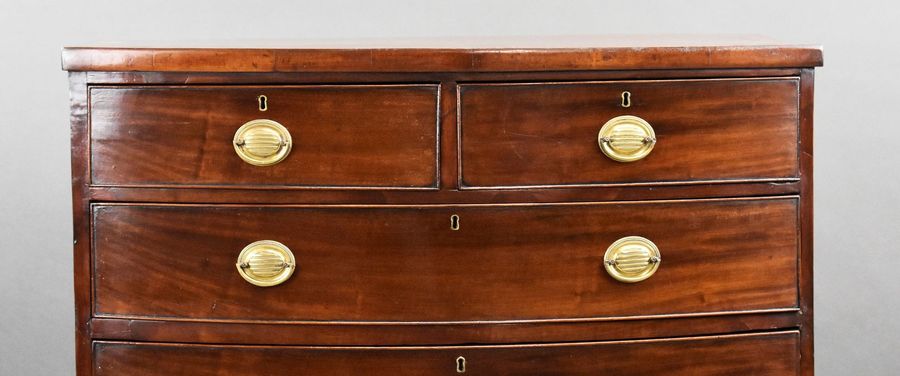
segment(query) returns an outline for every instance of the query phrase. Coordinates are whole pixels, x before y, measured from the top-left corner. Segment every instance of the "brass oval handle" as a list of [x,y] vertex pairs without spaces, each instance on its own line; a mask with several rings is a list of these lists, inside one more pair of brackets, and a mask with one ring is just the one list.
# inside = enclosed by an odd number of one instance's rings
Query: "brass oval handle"
[[628,236],[615,241],[607,250],[604,256],[604,265],[608,274],[618,281],[629,283],[639,282],[650,278],[657,270],[661,262],[660,250],[651,240],[638,236]]
[[605,123],[598,133],[598,143],[601,150],[607,157],[620,162],[633,162],[644,158],[652,151],[656,141],[656,135],[651,125],[645,120],[639,117],[630,115],[622,115],[614,118]]
[[264,119],[256,119],[243,124],[235,133],[233,141],[234,149],[240,158],[251,165],[260,166],[267,166],[276,164],[285,159],[291,150],[292,140],[290,133],[284,126],[272,120]]
[[247,245],[239,254],[236,265],[239,274],[248,282],[254,285],[263,287],[274,286],[282,283],[289,279],[296,268],[294,256],[288,247],[276,241],[268,240],[261,240]]

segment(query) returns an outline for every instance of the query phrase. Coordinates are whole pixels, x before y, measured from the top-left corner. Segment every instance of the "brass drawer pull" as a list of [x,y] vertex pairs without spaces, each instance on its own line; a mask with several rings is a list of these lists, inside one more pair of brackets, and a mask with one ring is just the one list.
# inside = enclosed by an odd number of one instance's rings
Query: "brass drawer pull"
[[657,270],[661,262],[660,250],[651,240],[638,236],[628,236],[615,241],[607,250],[604,256],[604,265],[608,274],[618,281],[629,283],[639,282],[650,278]]
[[598,143],[601,150],[607,157],[620,162],[631,162],[639,160],[649,155],[657,141],[655,133],[651,125],[647,121],[636,116],[624,115],[613,118],[603,125],[598,134]]
[[261,240],[247,245],[239,254],[236,265],[239,274],[248,282],[254,285],[263,287],[274,286],[282,283],[289,279],[296,268],[294,256],[288,247],[281,243],[270,240]]
[[260,166],[267,166],[276,164],[285,159],[291,150],[292,140],[290,133],[284,126],[274,121],[266,119],[258,119],[247,122],[236,131],[233,141],[234,149],[240,158],[251,165]]

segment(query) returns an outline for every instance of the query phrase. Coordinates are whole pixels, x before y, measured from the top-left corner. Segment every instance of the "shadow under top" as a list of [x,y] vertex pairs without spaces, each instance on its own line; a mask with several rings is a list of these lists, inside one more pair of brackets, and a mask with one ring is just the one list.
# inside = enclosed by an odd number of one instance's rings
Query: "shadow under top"
[[782,44],[766,38],[754,36],[648,35],[606,35],[599,36],[501,37],[322,40],[318,41],[243,41],[231,43],[201,42],[179,46],[164,44],[148,46],[65,47],[62,53],[62,68],[69,71],[226,72],[518,72],[655,69],[804,68],[822,65],[822,49],[818,46]]

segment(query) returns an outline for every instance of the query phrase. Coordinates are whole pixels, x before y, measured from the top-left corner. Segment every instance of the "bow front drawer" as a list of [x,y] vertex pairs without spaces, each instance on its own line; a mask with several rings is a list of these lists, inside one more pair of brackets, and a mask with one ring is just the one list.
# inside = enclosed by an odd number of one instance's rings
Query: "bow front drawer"
[[91,183],[95,185],[130,186],[292,186],[315,187],[426,188],[436,186],[437,166],[437,85],[376,85],[173,87],[94,87],[90,88]]
[[535,83],[464,84],[458,87],[461,179],[462,188],[487,188],[624,184],[679,184],[697,182],[764,180],[798,180],[799,79],[794,78],[767,78],[763,79],[718,79],[642,81]]
[[565,204],[388,206],[283,206],[103,204],[93,206],[95,316],[114,318],[172,318],[196,320],[229,320],[422,322],[586,319],[637,316],[732,313],[742,311],[797,309],[798,199],[785,198]]
[[94,342],[93,368],[97,376],[158,376],[179,374],[203,376],[286,375],[329,376],[356,375],[532,375],[536,376],[557,375],[583,376],[606,375],[629,376],[663,375],[672,376],[715,375],[746,375],[795,376],[799,374],[798,350],[799,336],[796,331],[770,333],[629,341],[590,342],[554,344],[487,346],[395,347],[332,347],[208,345],[151,343]]

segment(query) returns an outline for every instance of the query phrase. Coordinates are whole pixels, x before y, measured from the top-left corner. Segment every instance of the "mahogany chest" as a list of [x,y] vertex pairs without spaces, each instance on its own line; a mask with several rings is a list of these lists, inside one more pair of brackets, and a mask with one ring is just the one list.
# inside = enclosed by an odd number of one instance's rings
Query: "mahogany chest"
[[749,39],[583,38],[405,41],[373,41],[363,45],[240,46],[225,48],[65,48],[62,67],[69,72],[71,98],[77,374],[83,376],[218,375],[813,375],[812,194],[813,69],[823,62],[819,47],[783,45]]

